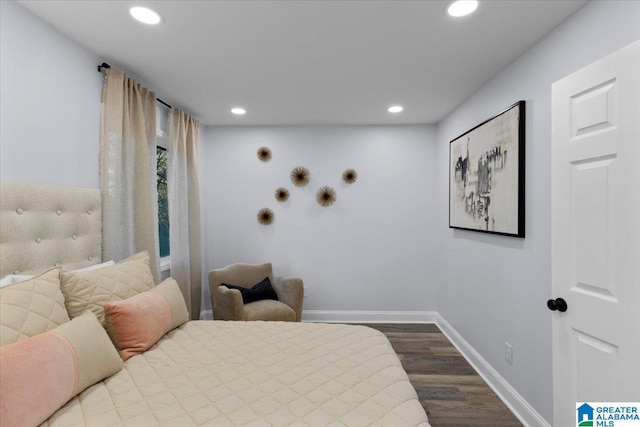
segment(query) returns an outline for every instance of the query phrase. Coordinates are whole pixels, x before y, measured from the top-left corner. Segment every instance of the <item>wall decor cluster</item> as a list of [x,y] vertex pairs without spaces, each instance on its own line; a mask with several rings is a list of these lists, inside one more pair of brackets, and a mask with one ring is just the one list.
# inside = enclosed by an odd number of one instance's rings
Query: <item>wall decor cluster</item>
[[272,154],[271,150],[267,147],[263,147],[258,148],[257,155],[258,159],[263,162],[267,162],[272,158]]
[[316,195],[316,199],[319,204],[324,207],[331,206],[335,202],[337,197],[336,192],[334,189],[328,186],[323,186],[317,191]]
[[289,198],[290,195],[288,190],[283,187],[281,187],[275,190],[275,199],[279,202],[286,202]]
[[274,219],[274,214],[272,210],[268,208],[263,208],[261,209],[260,209],[257,215],[257,219],[260,224],[265,225],[271,225]]
[[[321,206],[328,207],[334,204],[337,199],[337,194],[334,188],[325,185],[319,188],[315,194],[316,202]],[[289,176],[292,183],[297,187],[303,187],[309,184],[310,180],[310,171],[305,167],[299,166],[292,169]],[[257,219],[260,224],[267,226],[273,223],[275,216],[274,212],[270,209],[266,207],[259,210],[257,214]],[[290,193],[288,189],[284,187],[278,187],[274,193],[274,197],[278,202],[283,203],[290,199]],[[342,180],[348,184],[352,184],[356,182],[358,178],[357,172],[353,169],[349,168],[342,173]],[[257,156],[260,161],[267,162],[272,159],[272,152],[268,147],[263,146],[257,149]]]
[[473,128],[450,142],[450,186],[449,227],[517,237],[525,237],[525,101],[519,101],[502,112]]
[[290,174],[290,178],[293,184],[298,187],[302,187],[308,184],[310,180],[310,173],[308,169],[304,167],[297,167],[292,170]]
[[348,184],[352,184],[356,182],[358,176],[357,172],[353,169],[348,169],[343,172],[342,177],[343,181]]

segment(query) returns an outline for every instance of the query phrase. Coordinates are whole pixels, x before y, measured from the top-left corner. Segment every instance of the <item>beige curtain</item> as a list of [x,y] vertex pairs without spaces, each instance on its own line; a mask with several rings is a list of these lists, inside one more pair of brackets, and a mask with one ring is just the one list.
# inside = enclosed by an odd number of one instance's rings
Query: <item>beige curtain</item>
[[158,261],[158,235],[156,181],[156,138],[155,93],[143,87],[127,76],[120,70],[112,68],[104,70],[105,76],[102,98],[100,150],[100,180],[102,197],[103,259],[119,261],[145,249],[149,252],[151,260],[151,269],[157,284],[159,276]]
[[172,108],[169,113],[169,143],[167,177],[170,233],[171,275],[180,286],[192,319],[198,319],[201,311],[201,266],[200,211],[198,165],[199,122],[179,109]]

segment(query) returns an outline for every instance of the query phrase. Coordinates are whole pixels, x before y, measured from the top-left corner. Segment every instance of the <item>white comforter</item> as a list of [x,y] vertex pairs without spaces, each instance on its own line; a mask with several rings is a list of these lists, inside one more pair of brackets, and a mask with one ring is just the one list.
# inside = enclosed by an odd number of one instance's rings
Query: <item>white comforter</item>
[[409,380],[387,338],[376,330],[360,326],[271,322],[241,322],[191,321],[168,333],[146,353],[133,357],[126,362],[122,371],[84,391],[46,421],[43,426],[199,426],[390,426],[394,427],[413,426],[428,427],[427,417]]

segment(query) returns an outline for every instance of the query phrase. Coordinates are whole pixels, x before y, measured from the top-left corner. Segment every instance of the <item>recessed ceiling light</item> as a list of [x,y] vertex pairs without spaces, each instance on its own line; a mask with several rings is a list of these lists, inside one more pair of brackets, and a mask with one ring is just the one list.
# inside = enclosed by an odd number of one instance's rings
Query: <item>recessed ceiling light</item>
[[130,14],[137,20],[143,23],[153,25],[159,24],[162,20],[160,14],[148,8],[136,6],[130,9]]
[[391,113],[398,113],[402,112],[404,108],[402,106],[398,105],[394,105],[390,107],[389,106],[388,111]]
[[447,11],[448,14],[453,17],[460,17],[465,16],[470,14],[476,10],[478,6],[478,0],[458,0],[453,2],[448,6]]
[[246,114],[246,110],[244,108],[236,107],[231,109],[231,113],[232,113],[236,115],[242,115]]

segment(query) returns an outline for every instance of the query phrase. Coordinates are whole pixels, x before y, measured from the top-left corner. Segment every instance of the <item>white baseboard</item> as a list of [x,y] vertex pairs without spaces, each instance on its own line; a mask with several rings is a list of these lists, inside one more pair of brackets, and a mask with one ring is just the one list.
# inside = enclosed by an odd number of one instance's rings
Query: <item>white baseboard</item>
[[302,321],[307,322],[340,323],[435,323],[436,319],[437,313],[432,311],[364,311],[316,310],[303,310]]
[[469,363],[487,383],[505,404],[526,427],[550,427],[546,420],[492,367],[444,318],[436,312],[436,324],[445,335]]

